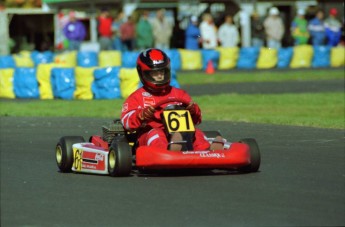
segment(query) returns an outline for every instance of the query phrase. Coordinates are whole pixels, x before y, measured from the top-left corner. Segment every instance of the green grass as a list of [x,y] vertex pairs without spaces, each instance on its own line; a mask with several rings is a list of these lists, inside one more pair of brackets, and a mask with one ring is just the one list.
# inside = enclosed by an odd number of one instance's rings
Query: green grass
[[[224,94],[212,96],[207,95],[192,97],[200,106],[203,112],[203,120],[209,120],[264,123],[287,125],[293,125],[344,129],[344,92],[326,92],[322,93],[284,94]],[[88,101],[80,100],[0,100],[0,116],[34,116],[83,117],[110,118],[119,118],[123,99],[117,99],[115,100],[92,100]],[[254,82],[300,80],[318,80],[335,79],[344,80],[344,67],[339,69],[293,70],[285,70],[231,71],[224,71],[209,75],[202,72],[178,72],[178,80],[180,84],[236,83],[249,82]]]
[[197,84],[220,83],[230,83],[253,82],[280,81],[288,81],[293,80],[297,81],[304,80],[315,80],[338,79],[343,79],[345,75],[344,68],[334,69],[305,70],[301,69],[291,70],[268,70],[246,71],[221,71],[214,74],[206,74],[202,72],[177,72],[178,81],[181,85],[190,84]]
[[[208,95],[192,97],[200,106],[203,112],[203,119],[208,120],[262,123],[305,126],[344,129],[344,92],[332,92],[330,93],[281,94],[258,94],[252,95],[224,94],[213,96]],[[0,116],[56,116],[67,117],[71,116],[80,117],[119,118],[123,99],[118,100],[92,100],[88,101],[74,100],[70,101],[66,100],[47,100],[15,101],[0,101]]]
[[228,94],[224,94],[216,96],[205,96],[195,97],[194,100],[199,103],[203,112],[203,120],[216,120],[242,122],[247,122],[264,123],[286,125],[292,125],[344,129],[344,93],[340,92],[332,93],[315,93],[293,94],[274,94],[250,95]]

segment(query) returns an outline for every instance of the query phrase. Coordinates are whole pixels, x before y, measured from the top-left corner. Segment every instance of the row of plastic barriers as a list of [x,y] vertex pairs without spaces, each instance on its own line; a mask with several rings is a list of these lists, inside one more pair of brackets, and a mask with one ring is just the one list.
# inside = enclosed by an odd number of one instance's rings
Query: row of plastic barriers
[[[165,51],[171,59],[171,65],[174,70],[205,70],[211,60],[215,69],[224,70],[236,68],[243,69],[259,69],[280,68],[339,67],[345,65],[344,53],[345,47],[343,46],[332,47],[328,46],[320,46],[302,45],[300,46],[288,47],[277,49],[250,47],[240,48],[236,47],[232,48],[220,48],[209,50],[200,50],[170,49]],[[23,52],[6,56],[0,56],[0,68],[31,67],[36,67],[40,64],[51,63],[55,63],[63,65],[67,67],[114,67],[135,68],[137,58],[140,52],[139,51],[125,52],[115,51],[85,52],[78,52],[74,51],[58,53],[54,53],[50,51],[42,52],[32,51],[34,52]]]
[[[101,68],[99,67],[64,67],[52,63],[50,64],[41,64],[36,67],[18,67],[14,68],[0,69],[0,98],[41,99],[80,99],[84,100],[97,99],[111,99],[126,98],[139,87],[142,86],[138,76],[136,68],[108,67]],[[172,71],[171,86],[179,87],[176,77],[175,71]]]

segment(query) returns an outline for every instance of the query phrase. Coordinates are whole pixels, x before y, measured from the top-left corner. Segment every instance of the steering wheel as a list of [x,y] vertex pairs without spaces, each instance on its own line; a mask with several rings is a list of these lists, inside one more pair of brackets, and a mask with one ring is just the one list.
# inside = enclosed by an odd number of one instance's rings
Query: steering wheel
[[172,102],[177,102],[182,103],[183,108],[184,107],[187,107],[189,105],[189,101],[188,103],[185,99],[177,98],[171,98],[173,99],[168,99],[162,100],[153,106],[157,112],[158,111],[163,110],[162,105]]
[[190,104],[185,99],[177,98],[173,98],[169,99],[166,99],[162,100],[153,106],[155,110],[154,117],[155,120],[161,121],[161,117],[160,114],[156,114],[164,109],[163,108],[162,106],[165,104],[173,102],[177,102],[182,103],[181,107],[186,107]]

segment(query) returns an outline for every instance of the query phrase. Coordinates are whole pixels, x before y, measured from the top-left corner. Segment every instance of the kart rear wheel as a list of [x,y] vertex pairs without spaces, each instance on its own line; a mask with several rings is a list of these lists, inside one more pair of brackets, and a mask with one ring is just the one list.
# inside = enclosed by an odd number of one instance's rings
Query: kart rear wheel
[[257,172],[260,166],[261,161],[261,157],[259,148],[257,143],[255,139],[251,138],[245,138],[247,139],[243,139],[239,142],[249,145],[250,149],[250,159],[251,163],[248,165],[240,168],[239,170],[242,172],[247,172],[245,173],[253,172]]
[[131,148],[127,141],[118,141],[112,143],[110,149],[109,148],[108,163],[108,171],[111,176],[117,176],[117,177],[130,175],[132,168],[132,155]]
[[74,161],[73,158],[73,150],[72,145],[76,143],[80,143],[85,142],[84,138],[81,136],[64,136],[66,137],[61,137],[59,141],[56,146],[55,157],[56,155],[56,161],[57,165],[61,172],[69,172],[73,171],[71,169]]

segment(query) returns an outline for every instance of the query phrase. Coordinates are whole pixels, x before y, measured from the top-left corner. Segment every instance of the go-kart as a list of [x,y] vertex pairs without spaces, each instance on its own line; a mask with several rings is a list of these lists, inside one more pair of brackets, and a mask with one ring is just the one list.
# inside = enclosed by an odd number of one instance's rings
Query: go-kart
[[[167,136],[177,132],[183,134],[183,141],[175,141],[170,143],[180,143],[182,147],[181,151],[175,151],[167,149],[163,149],[147,146],[138,146],[136,132],[130,132],[125,130],[119,119],[116,119],[107,126],[102,126],[103,136],[95,135],[90,137],[89,142],[86,142],[82,136],[65,136],[60,139],[56,146],[56,160],[58,167],[61,172],[74,172],[100,174],[104,174],[112,176],[129,176],[134,168],[144,172],[149,172],[161,170],[192,169],[212,169],[233,170],[246,173],[258,171],[261,161],[259,148],[255,139],[249,138],[234,142],[229,142],[223,139],[225,149],[218,150],[208,150],[198,151],[194,150],[192,141],[195,129],[190,112],[184,108],[189,104],[183,100],[177,99],[168,99],[155,105],[155,117],[163,122]],[[208,141],[212,144],[220,134],[218,131],[204,131]]]

